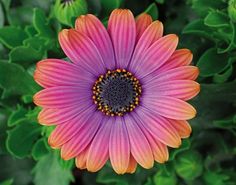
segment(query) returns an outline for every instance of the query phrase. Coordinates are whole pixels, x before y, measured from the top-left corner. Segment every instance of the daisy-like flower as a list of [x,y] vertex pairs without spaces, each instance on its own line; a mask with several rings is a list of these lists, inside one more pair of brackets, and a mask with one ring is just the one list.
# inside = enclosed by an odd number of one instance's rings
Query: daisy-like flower
[[192,53],[187,49],[176,49],[178,42],[178,37],[172,33],[163,37],[163,24],[159,21],[153,21],[149,15],[145,14],[140,15],[136,20],[130,10],[115,9],[110,16],[107,30],[97,17],[90,14],[79,17],[76,21],[75,29],[62,30],[59,35],[59,43],[71,62],[67,62],[59,59],[48,59],[38,62],[34,77],[37,83],[45,88],[34,96],[34,103],[43,108],[38,117],[39,122],[44,125],[57,125],[49,138],[50,147],[61,149],[61,157],[66,160],[76,157],[76,164],[78,168],[94,172],[102,168],[109,159],[115,172],[121,174],[134,172],[138,163],[144,168],[151,168],[155,161],[162,163],[168,160],[168,147],[176,148],[181,145],[181,139],[190,136],[191,128],[187,121],[195,116],[196,110],[186,101],[197,95],[199,91],[199,84],[194,81],[199,74],[198,67],[189,66],[192,59]]

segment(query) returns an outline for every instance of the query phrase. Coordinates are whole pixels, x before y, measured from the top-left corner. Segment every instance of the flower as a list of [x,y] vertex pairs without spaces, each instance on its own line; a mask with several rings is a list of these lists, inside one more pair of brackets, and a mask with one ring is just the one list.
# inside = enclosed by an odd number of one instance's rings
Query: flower
[[162,163],[168,160],[168,151],[167,146],[175,148],[181,146],[181,138],[189,137],[191,128],[187,121],[195,116],[196,110],[186,101],[197,95],[199,91],[199,84],[194,81],[199,74],[198,67],[189,66],[192,59],[192,53],[187,49],[176,49],[178,42],[178,37],[172,33],[163,37],[163,24],[159,21],[153,21],[149,15],[143,13],[135,20],[130,10],[116,9],[110,15],[107,30],[97,18],[90,14],[79,17],[76,21],[75,29],[63,30],[59,33],[59,42],[64,52],[72,62],[68,62],[58,59],[48,59],[38,62],[34,77],[36,82],[45,88],[34,96],[35,104],[42,107],[42,111],[38,115],[39,122],[44,125],[57,125],[49,138],[50,147],[61,149],[61,157],[66,160],[76,157],[76,166],[81,169],[85,169],[94,172],[102,168],[109,158],[114,171],[121,174],[134,172],[138,163],[144,168],[151,168],[155,161]]

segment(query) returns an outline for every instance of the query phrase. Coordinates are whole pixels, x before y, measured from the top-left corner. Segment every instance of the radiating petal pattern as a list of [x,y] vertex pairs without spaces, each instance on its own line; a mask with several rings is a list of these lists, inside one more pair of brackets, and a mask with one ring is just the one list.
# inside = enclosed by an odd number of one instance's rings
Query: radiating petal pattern
[[73,119],[63,124],[58,125],[51,134],[48,140],[49,143],[51,147],[55,148],[59,148],[64,144],[74,137],[81,129],[87,122],[91,114],[94,114],[94,107],[90,107],[90,108],[80,112],[80,114]]
[[137,66],[142,65],[142,60],[140,60],[142,57],[144,52],[156,41],[162,37],[163,33],[163,24],[159,21],[154,21],[153,23],[149,25],[145,31],[144,31],[137,44],[136,45],[134,53],[129,66],[129,69],[132,70],[137,68]]
[[154,98],[147,96],[146,97],[144,101],[143,99],[143,104],[144,106],[160,115],[168,118],[180,120],[186,120],[191,119],[196,115],[196,111],[193,106],[192,106],[184,101],[179,99],[167,96],[159,96],[158,98]]
[[136,18],[136,33],[137,31],[136,41],[138,41],[140,37],[141,37],[143,33],[146,29],[152,22],[152,17],[148,14],[144,13],[140,15]]
[[93,42],[96,46],[100,53],[105,65],[108,69],[114,69],[115,67],[115,59],[113,47],[110,37],[106,29],[98,18],[91,14],[86,14],[88,15],[83,15],[77,18],[75,26],[76,30],[88,36]]
[[153,21],[150,15],[143,13],[135,19],[131,11],[127,9],[115,9],[109,16],[107,29],[98,18],[91,14],[83,15],[76,19],[75,28],[61,30],[59,34],[59,42],[62,49],[68,58],[64,60],[58,59],[45,59],[37,63],[33,79],[44,88],[33,96],[34,103],[42,108],[38,116],[39,124],[55,127],[48,139],[50,147],[61,150],[61,157],[65,160],[75,158],[76,167],[80,169],[86,169],[91,172],[97,172],[110,160],[110,165],[117,174],[134,173],[138,164],[147,169],[153,167],[154,162],[163,163],[167,161],[169,157],[168,147],[176,148],[181,145],[181,139],[189,137],[192,130],[187,120],[192,119],[196,114],[196,110],[186,101],[196,96],[200,90],[200,85],[195,81],[200,73],[196,66],[190,66],[193,56],[189,49],[176,49],[178,44],[178,37],[173,34],[163,36],[163,24],[157,20]]
[[94,80],[96,80],[96,77],[87,71],[74,64],[57,59],[46,59],[37,63],[37,67],[35,71],[34,76],[35,81],[45,88],[60,86],[75,86],[81,84],[81,81],[90,84],[94,83]]
[[130,10],[126,10],[116,9],[111,14],[108,23],[108,31],[111,37],[113,43],[116,60],[116,67],[122,69],[127,67],[132,55],[134,49],[136,37],[136,27],[135,20],[131,11]]
[[[140,61],[136,63],[140,65],[136,65],[132,68],[132,72],[140,79],[146,76],[156,70],[164,64],[169,58],[172,55],[176,48],[178,43],[178,38],[177,36],[173,34],[169,34],[159,39],[155,42],[145,51],[141,57],[136,60]],[[131,61],[135,63],[137,62],[135,61]]]
[[181,143],[181,139],[174,127],[172,126],[168,120],[163,117],[158,115],[159,114],[153,114],[153,112],[143,107],[139,107],[137,111],[137,115],[134,117],[137,117],[145,126],[152,135],[154,137],[159,140],[163,143],[171,147],[175,148],[179,147]]
[[118,117],[113,125],[110,137],[109,146],[109,153],[112,166],[115,171],[119,174],[123,174],[125,173],[127,169],[129,164],[130,148],[129,138],[126,126],[124,121],[123,118]]
[[136,161],[143,167],[149,169],[147,168],[151,168],[153,165],[154,157],[153,159],[152,151],[147,139],[140,128],[138,126],[134,119],[130,116],[126,116],[124,117],[128,132],[129,136],[130,143],[131,153]]
[[92,117],[90,117],[82,127],[78,130],[79,134],[74,138],[70,140],[62,146],[61,151],[61,157],[66,160],[70,159],[75,157],[85,149],[92,140],[97,131],[101,125],[102,124],[103,116],[101,113],[102,112],[94,112]]
[[112,127],[115,121],[114,118],[109,118],[111,119],[105,119],[101,124],[100,128],[96,134],[93,140],[89,149],[86,163],[87,169],[90,171],[95,172],[102,168],[105,164],[109,157],[109,140]]
[[145,93],[144,91],[144,95],[150,97],[154,98],[158,98],[160,96],[168,96],[184,100],[188,100],[194,97],[198,94],[200,90],[200,86],[198,83],[191,80],[174,80],[172,81],[163,81],[159,83],[154,84],[147,87]]

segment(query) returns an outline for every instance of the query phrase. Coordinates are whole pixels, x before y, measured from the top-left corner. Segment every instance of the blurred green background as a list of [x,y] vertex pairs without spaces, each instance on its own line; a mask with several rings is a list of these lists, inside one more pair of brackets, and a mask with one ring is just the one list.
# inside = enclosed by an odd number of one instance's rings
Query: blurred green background
[[[90,185],[100,184],[109,185],[236,185],[236,70],[235,66],[236,56],[236,0],[105,0],[56,0],[0,0],[0,185],[67,185],[71,184]],[[47,137],[53,128],[40,126],[37,122],[37,115],[40,110],[32,102],[32,95],[40,89],[32,77],[36,62],[45,58],[65,58],[57,39],[58,32],[63,28],[73,27],[75,18],[82,14],[91,13],[97,15],[106,26],[110,12],[116,8],[130,8],[135,16],[145,12],[164,23],[165,33],[174,33],[180,36],[179,48],[190,48],[194,55],[193,64],[200,68],[200,74],[198,81],[201,85],[201,93],[190,102],[196,107],[198,114],[196,118],[190,121],[193,131],[190,138],[184,140],[182,146],[178,149],[170,149],[170,160],[164,164],[155,164],[154,168],[146,170],[139,167],[133,175],[116,175],[108,163],[99,173],[91,173],[76,169],[73,161],[63,161],[59,156],[59,151],[53,150],[47,145]]]

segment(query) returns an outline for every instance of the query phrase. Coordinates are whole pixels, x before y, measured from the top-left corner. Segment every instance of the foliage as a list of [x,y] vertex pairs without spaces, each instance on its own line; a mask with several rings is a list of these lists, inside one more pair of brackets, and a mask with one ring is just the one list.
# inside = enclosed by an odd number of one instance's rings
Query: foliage
[[[60,0],[0,0],[0,7],[0,142],[0,185],[9,185],[13,184],[20,185],[32,184],[39,185],[56,185],[78,184],[91,185],[95,184],[142,185],[235,185],[236,179],[236,100],[236,70],[235,66],[236,58],[236,0],[145,0],[141,1],[129,0],[76,0],[70,5],[62,5]],[[32,77],[36,62],[45,58],[65,58],[57,39],[58,32],[62,29],[73,25],[76,17],[87,12],[97,15],[106,26],[110,12],[114,9],[119,7],[131,9],[136,16],[144,12],[150,14],[153,19],[159,19],[164,23],[166,33],[177,33],[180,37],[180,47],[190,48],[194,55],[193,64],[200,68],[200,76],[198,80],[201,85],[201,93],[191,102],[198,110],[198,116],[190,122],[194,132],[189,139],[185,139],[179,149],[170,149],[170,160],[164,164],[155,164],[154,168],[146,170],[139,167],[133,175],[127,174],[122,176],[115,174],[108,163],[99,173],[91,173],[74,169],[74,161],[62,161],[59,152],[50,148],[47,143],[47,138],[53,128],[43,127],[37,123],[37,115],[39,111],[32,102],[32,95],[41,88],[34,82]]]

